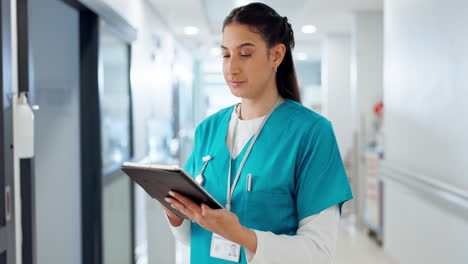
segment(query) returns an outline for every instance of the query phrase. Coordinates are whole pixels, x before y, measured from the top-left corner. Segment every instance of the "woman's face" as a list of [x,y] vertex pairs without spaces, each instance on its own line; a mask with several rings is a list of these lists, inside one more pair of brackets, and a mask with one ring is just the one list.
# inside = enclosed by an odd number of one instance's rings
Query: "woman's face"
[[268,51],[267,43],[262,39],[260,34],[250,31],[248,26],[233,23],[228,25],[224,28],[222,44],[223,60],[223,70],[225,81],[229,86],[233,95],[243,98],[255,98],[260,96],[269,89],[276,88],[275,83],[275,63],[277,63],[272,53]]

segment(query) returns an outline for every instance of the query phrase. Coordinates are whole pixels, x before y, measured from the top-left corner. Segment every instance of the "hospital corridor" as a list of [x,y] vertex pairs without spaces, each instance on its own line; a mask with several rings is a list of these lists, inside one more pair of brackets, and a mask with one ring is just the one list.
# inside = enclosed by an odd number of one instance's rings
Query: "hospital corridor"
[[0,264],[305,264],[468,264],[468,104],[468,0],[109,0],[0,0],[0,103]]

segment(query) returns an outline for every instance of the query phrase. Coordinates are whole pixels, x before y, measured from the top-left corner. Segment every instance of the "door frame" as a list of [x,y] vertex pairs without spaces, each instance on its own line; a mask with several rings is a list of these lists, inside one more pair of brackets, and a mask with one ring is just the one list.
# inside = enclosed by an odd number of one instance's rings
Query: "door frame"
[[2,96],[0,100],[0,148],[3,152],[0,156],[0,172],[3,176],[3,180],[0,184],[0,194],[2,198],[0,204],[0,251],[5,252],[5,255],[1,255],[0,260],[10,264],[16,263],[16,235],[15,198],[14,170],[13,137],[13,81],[12,54],[11,13],[11,1],[7,0],[0,0],[0,93]]
[[[103,264],[103,228],[102,224],[103,218],[103,187],[117,178],[120,172],[120,166],[104,171],[101,154],[101,115],[102,97],[99,77],[100,57],[100,27],[103,20],[107,28],[111,29],[117,36],[128,44],[129,77],[131,70],[131,43],[136,40],[137,32],[127,21],[106,4],[98,1],[80,0],[80,3],[86,6],[86,10],[80,12],[80,50],[81,98],[87,98],[81,101],[81,138],[82,146],[81,150],[82,168],[82,185],[87,187],[82,189],[82,240],[83,264]],[[131,201],[131,227],[132,263],[135,263],[135,217],[134,186],[133,181],[130,187]],[[133,138],[133,107],[130,77],[129,79],[130,111],[130,159],[134,157]],[[75,0],[63,0],[69,2]]]

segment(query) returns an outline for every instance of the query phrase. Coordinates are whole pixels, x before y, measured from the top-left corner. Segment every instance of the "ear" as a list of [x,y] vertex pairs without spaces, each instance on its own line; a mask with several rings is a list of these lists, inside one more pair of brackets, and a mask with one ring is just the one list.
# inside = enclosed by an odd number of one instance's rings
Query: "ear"
[[284,58],[286,51],[286,47],[285,45],[281,43],[282,44],[277,44],[271,48],[271,52],[270,53],[272,65],[275,68],[279,67],[279,66]]

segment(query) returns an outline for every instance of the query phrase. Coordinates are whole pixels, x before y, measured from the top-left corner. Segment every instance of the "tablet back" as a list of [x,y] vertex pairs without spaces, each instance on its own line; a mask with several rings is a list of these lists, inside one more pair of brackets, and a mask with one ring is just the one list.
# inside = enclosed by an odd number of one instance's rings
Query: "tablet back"
[[156,199],[181,218],[188,219],[187,217],[177,210],[171,207],[170,204],[165,201],[165,198],[171,196],[167,193],[172,190],[189,198],[198,204],[204,203],[214,209],[219,209],[223,207],[205,190],[197,183],[182,169],[177,166],[157,165],[149,165],[126,162],[121,168],[124,172],[147,192],[152,198]]

